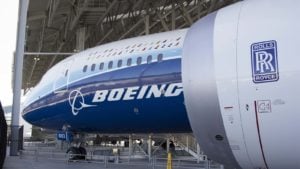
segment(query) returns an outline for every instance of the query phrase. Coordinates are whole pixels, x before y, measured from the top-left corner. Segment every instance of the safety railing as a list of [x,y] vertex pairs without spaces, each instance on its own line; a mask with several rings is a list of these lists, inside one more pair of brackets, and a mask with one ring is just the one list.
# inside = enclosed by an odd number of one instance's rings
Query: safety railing
[[[38,150],[22,150],[19,157],[22,159],[25,158],[30,158],[35,161],[39,161],[39,159],[55,160],[64,161],[68,164],[73,162],[88,163],[93,163],[102,164],[105,168],[109,168],[109,166],[120,165],[144,166],[146,166],[154,169],[158,168],[166,167],[168,159],[166,158],[161,158],[154,156],[150,158],[147,156],[139,156],[139,158],[133,158],[133,156],[107,155],[95,155],[89,152],[85,155],[79,154],[66,154],[65,152],[49,151],[42,152]],[[221,165],[208,160],[202,160],[200,161],[196,159],[188,158],[176,158],[172,160],[172,164],[173,168],[181,168],[192,169],[196,168],[211,169],[221,169],[224,167]]]

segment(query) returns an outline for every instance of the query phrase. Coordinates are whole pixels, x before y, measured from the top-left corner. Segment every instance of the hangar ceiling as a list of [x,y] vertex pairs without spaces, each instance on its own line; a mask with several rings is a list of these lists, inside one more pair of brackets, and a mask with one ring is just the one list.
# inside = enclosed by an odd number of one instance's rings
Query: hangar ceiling
[[22,89],[28,89],[36,85],[46,71],[59,61],[83,49],[92,47],[109,42],[127,38],[188,27],[200,18],[224,6],[234,3],[239,0],[30,0],[28,11],[27,20],[25,50],[23,73]]

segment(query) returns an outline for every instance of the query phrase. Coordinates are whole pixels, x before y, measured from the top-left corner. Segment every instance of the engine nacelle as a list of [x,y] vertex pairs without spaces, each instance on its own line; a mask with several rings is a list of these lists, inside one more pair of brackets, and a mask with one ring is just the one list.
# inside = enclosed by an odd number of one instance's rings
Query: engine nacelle
[[299,49],[300,45],[300,1],[275,0],[248,0],[234,4],[209,15],[195,23],[189,30],[184,43],[182,65],[182,75],[185,103],[193,133],[209,158],[224,164],[229,168],[238,168],[253,169],[264,168],[279,169],[286,168],[293,169],[300,168],[300,136],[297,131],[300,127],[300,65]]

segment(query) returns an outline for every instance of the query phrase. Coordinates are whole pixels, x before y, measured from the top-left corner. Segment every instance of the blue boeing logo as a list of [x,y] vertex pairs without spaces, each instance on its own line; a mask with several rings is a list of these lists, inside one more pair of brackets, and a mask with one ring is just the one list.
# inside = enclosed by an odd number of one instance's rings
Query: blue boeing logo
[[252,71],[253,82],[256,83],[260,83],[277,81],[279,78],[278,64],[277,57],[277,45],[276,41],[272,40],[273,41],[267,41],[263,42],[255,43],[251,45]]
[[117,88],[109,90],[108,89],[104,90],[96,90],[93,98],[92,103],[96,103],[94,105],[86,104],[85,101],[83,94],[82,94],[79,89],[71,91],[69,95],[69,103],[71,107],[72,112],[74,116],[78,115],[79,111],[83,109],[84,108],[93,107],[97,106],[97,102],[98,103],[106,101],[109,101],[107,102],[124,100],[124,101],[144,99],[154,98],[167,97],[175,97],[180,95],[183,91],[182,87],[182,83],[173,83],[169,84],[153,85],[135,86],[124,88]]

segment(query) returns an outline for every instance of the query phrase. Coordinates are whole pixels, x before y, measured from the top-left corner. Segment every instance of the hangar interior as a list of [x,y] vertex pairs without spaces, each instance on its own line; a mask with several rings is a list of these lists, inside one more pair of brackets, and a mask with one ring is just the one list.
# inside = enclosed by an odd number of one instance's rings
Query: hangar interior
[[[161,32],[190,27],[196,21],[202,17],[224,6],[234,3],[239,0],[161,0],[157,1],[149,0],[30,0],[27,13],[26,34],[24,60],[23,70],[22,89],[27,92],[39,82],[45,72],[58,62],[67,57],[73,54],[88,48],[118,40]],[[181,135],[165,135],[164,137],[167,141],[171,138],[179,144],[188,152],[193,156],[199,156],[200,152],[200,148],[195,141],[191,134],[183,134]],[[147,135],[141,136],[141,138],[149,139]],[[156,139],[163,136],[151,136]]]
[[22,87],[26,91],[37,84],[46,71],[58,62],[74,53],[88,48],[118,40],[150,34],[184,28],[188,27],[200,18],[222,7],[236,2],[238,0],[162,0],[158,1],[146,0],[30,0],[27,17],[25,50]]

